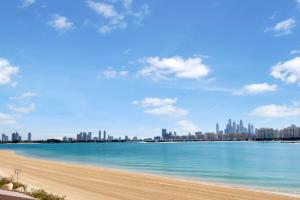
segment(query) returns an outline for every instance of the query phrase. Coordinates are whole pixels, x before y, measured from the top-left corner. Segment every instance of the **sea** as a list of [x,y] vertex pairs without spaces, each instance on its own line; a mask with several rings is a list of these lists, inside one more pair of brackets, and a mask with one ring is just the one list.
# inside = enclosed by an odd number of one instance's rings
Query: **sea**
[[108,143],[81,143],[37,144],[4,144],[0,145],[0,149],[16,150],[17,154],[31,157],[64,162],[105,167],[114,169],[127,170],[135,172],[139,172],[198,181],[250,188],[290,194],[300,195],[300,143],[260,142],[193,142],[171,143],[142,143],[137,142],[115,143]]

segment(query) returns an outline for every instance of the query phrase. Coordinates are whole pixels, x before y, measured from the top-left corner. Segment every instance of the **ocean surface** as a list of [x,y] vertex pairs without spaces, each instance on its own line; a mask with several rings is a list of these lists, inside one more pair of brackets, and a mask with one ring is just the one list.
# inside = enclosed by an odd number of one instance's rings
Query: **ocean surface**
[[193,143],[91,143],[57,144],[14,144],[0,145],[0,149],[7,149],[16,150],[18,154],[44,159],[53,160],[106,167],[163,175],[172,176],[195,180],[206,181],[231,185],[235,185],[278,192],[294,194],[300,194],[300,144],[272,142],[195,142]]

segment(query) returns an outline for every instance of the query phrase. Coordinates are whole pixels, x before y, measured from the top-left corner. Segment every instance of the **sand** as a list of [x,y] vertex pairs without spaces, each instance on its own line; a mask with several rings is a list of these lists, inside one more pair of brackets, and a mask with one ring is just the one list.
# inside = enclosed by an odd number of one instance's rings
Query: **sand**
[[5,176],[10,176],[14,174],[14,169],[21,169],[20,181],[27,184],[30,187],[37,188],[41,188],[53,193],[65,195],[70,199],[75,200],[268,200],[285,200],[300,199],[295,197],[260,191],[256,191],[248,189],[236,188],[178,179],[160,176],[150,175],[140,173],[136,173],[119,170],[113,170],[104,168],[63,163],[30,158],[17,155],[12,151],[0,151],[0,175]]

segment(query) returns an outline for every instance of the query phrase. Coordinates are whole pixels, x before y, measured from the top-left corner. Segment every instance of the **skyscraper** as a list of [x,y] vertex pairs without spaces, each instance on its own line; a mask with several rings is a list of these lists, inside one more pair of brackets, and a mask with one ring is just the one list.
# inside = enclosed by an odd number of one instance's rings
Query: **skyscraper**
[[232,133],[236,133],[237,132],[236,129],[237,131],[237,126],[235,120],[233,123],[232,129]]
[[28,132],[28,141],[29,143],[32,139],[32,137],[31,132]]
[[103,139],[106,140],[106,131],[104,129],[103,135]]
[[8,142],[8,137],[4,132],[2,135],[2,142]]
[[219,131],[219,125],[220,124],[216,123],[216,132],[218,135]]
[[238,132],[243,133],[244,131],[243,122],[244,121],[240,120],[240,131]]
[[98,140],[101,140],[101,130],[99,130]]
[[168,137],[167,129],[162,129],[162,138],[165,139]]
[[93,140],[92,139],[92,132],[88,132],[87,139],[89,141]]
[[12,133],[12,142],[20,142],[21,140],[21,136],[17,133],[19,132],[14,132],[16,133]]

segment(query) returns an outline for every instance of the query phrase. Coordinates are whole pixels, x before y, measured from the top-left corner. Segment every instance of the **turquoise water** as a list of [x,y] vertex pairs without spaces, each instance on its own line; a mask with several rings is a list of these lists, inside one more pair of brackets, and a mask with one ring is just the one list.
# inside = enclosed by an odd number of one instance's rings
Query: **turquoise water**
[[11,149],[16,150],[19,154],[28,155],[39,158],[91,165],[105,166],[122,169],[187,178],[195,180],[208,181],[223,183],[280,192],[300,194],[300,144],[276,143],[244,142],[196,142],[194,143],[108,143],[50,144],[18,144],[0,145],[0,149]]

